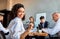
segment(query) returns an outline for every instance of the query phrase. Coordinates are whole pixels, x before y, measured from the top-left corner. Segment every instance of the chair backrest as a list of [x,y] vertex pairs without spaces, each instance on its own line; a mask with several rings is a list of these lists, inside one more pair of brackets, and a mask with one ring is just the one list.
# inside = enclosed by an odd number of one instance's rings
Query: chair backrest
[[60,36],[60,32],[59,31],[57,35],[58,35],[59,38]]
[[0,39],[6,39],[5,34],[4,36],[4,32],[0,31]]

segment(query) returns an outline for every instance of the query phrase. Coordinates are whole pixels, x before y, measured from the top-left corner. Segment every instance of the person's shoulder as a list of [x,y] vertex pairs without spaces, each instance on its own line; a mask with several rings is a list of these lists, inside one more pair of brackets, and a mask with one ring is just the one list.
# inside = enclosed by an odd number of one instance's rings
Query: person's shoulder
[[50,22],[46,21],[44,22],[48,23]]
[[1,21],[0,24],[1,25],[2,25]]
[[44,22],[47,24],[49,24],[49,22],[47,21]]
[[0,23],[1,25],[1,21]]
[[50,23],[47,21],[44,22],[49,25]]
[[12,24],[16,22],[16,18],[15,18],[11,20],[9,24]]
[[17,17],[12,20],[15,22],[20,22],[21,20],[21,19]]

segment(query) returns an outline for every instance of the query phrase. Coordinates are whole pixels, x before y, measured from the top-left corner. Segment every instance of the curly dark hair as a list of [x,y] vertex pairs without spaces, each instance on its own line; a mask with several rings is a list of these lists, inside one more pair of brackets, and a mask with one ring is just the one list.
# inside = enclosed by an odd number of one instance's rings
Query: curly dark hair
[[[19,8],[24,8],[25,9],[23,4],[19,3],[15,4],[12,8],[12,9],[10,13],[10,20],[15,19],[13,18],[17,17],[17,12]],[[25,16],[21,19],[24,20],[25,20]]]

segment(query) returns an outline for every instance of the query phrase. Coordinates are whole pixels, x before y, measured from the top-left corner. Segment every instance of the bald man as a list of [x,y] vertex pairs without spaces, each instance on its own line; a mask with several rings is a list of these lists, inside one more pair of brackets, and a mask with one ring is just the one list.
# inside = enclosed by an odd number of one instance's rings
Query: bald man
[[51,35],[54,35],[60,31],[60,14],[57,12],[56,12],[52,14],[52,17],[53,19],[56,23],[54,28],[50,29],[49,28],[43,29],[42,30],[47,33]]

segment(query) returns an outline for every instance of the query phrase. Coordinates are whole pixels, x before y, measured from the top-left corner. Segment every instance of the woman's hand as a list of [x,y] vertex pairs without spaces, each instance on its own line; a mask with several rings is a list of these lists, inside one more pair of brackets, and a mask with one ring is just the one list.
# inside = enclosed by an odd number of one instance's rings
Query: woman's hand
[[31,32],[30,31],[29,36],[34,36],[33,32]]
[[33,23],[30,23],[28,28],[24,33],[20,35],[20,39],[24,39],[30,32],[31,28],[32,30],[34,25]]

